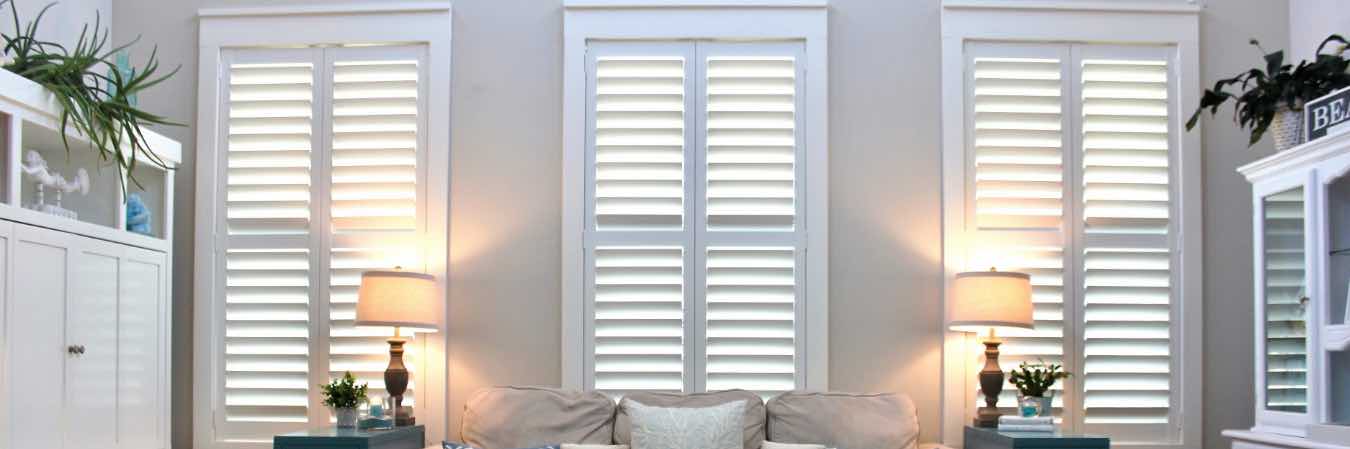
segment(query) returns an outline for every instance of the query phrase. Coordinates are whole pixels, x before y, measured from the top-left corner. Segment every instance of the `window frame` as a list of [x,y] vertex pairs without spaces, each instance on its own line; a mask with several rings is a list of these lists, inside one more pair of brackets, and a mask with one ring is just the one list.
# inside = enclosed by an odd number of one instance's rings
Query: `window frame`
[[[1193,3],[1157,2],[1123,5],[1069,1],[1025,2],[986,0],[945,0],[942,11],[943,149],[944,292],[950,291],[955,274],[968,269],[966,251],[972,241],[967,222],[975,218],[967,197],[973,187],[968,185],[966,173],[970,169],[968,99],[965,92],[969,42],[993,42],[1016,44],[1170,45],[1176,48],[1174,91],[1178,99],[1173,112],[1177,124],[1199,103],[1199,6]],[[1139,444],[1130,447],[1167,448],[1198,448],[1201,442],[1202,318],[1202,170],[1200,131],[1184,131],[1176,125],[1171,160],[1177,177],[1171,197],[1177,212],[1172,228],[1178,242],[1174,275],[1176,297],[1172,322],[1176,324],[1173,361],[1182,370],[1180,391],[1172,400],[1180,406],[1181,423],[1174,423],[1178,438],[1176,444]],[[973,356],[979,338],[962,333],[945,331],[943,354],[942,442],[956,447],[963,444],[963,428],[973,416],[976,392],[969,387],[979,366]],[[1079,224],[1063,224],[1067,251],[1081,248],[1071,231]],[[1078,136],[1065,136],[1066,162],[1077,160],[1066,153],[1080,151]],[[1066,310],[1080,310],[1073,297],[1066,297]],[[1080,329],[1064,337],[1081,340]],[[1066,416],[1081,414],[1081,407],[1066,411]],[[1081,355],[1082,341],[1072,343]],[[1066,266],[1065,270],[1081,271],[1078,267]],[[1082,208],[1066,202],[1064,208]],[[1065,354],[1066,359],[1080,354]],[[1077,105],[1080,99],[1068,100]]]
[[[803,350],[798,365],[804,367],[802,386],[816,390],[828,389],[828,145],[827,10],[825,0],[564,0],[563,162],[562,179],[562,299],[561,348],[562,386],[583,389],[591,377],[586,370],[587,339],[586,256],[581,237],[586,230],[588,113],[587,62],[588,43],[593,40],[667,42],[693,39],[714,41],[721,40],[803,41],[805,55],[802,118],[804,178],[798,187],[805,230],[805,267],[800,326],[805,326]],[[755,14],[755,26],[745,26],[744,14]],[[694,203],[685,210],[703,210]],[[701,297],[696,292],[685,297]],[[686,226],[693,221],[686,215]]]
[[[222,100],[221,74],[231,49],[301,47],[314,45],[375,44],[426,46],[425,117],[420,118],[424,124],[449,123],[450,93],[451,12],[449,3],[376,4],[372,5],[209,8],[199,10],[197,145],[195,235],[193,290],[195,304],[193,342],[193,444],[203,448],[268,448],[271,444],[219,441],[215,422],[224,404],[220,391],[223,356],[223,310],[218,304],[221,255],[225,249],[220,227],[224,211],[218,202],[223,180],[218,150],[226,130],[218,125],[226,110]],[[448,262],[447,234],[449,190],[449,126],[425,126],[424,150],[417,161],[425,166],[425,180],[419,180],[426,241],[424,258],[427,272],[436,275],[439,290],[444,296]],[[442,439],[448,429],[446,344],[448,332],[421,335],[423,360],[415,399],[430,441]],[[311,335],[328,335],[329,309],[315,310],[311,304],[311,313],[323,317],[311,323]],[[321,350],[311,356],[327,354],[326,339]],[[317,187],[311,198],[328,192]],[[302,34],[286,32],[298,28],[309,30]]]

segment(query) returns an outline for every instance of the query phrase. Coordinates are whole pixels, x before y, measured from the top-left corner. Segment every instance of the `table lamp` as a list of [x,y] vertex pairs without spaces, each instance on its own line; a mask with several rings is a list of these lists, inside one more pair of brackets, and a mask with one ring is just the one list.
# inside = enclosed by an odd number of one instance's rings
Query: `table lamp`
[[369,271],[362,274],[357,303],[355,326],[394,326],[394,336],[387,340],[390,345],[390,362],[384,373],[385,388],[393,400],[393,414],[396,425],[408,425],[413,423],[405,417],[400,424],[399,410],[409,381],[409,374],[403,362],[403,347],[406,341],[401,335],[404,330],[411,332],[436,332],[439,328],[439,308],[435,278],[428,274],[400,271]]
[[979,374],[980,387],[985,397],[985,406],[980,408],[974,421],[975,427],[996,427],[1000,414],[997,407],[998,398],[1002,391],[1005,377],[998,361],[1000,340],[996,336],[995,329],[1032,329],[1034,325],[1030,278],[1029,274],[1013,272],[999,272],[992,269],[988,271],[958,273],[952,285],[952,290],[947,297],[947,325],[952,331],[978,333],[988,331],[988,337],[984,339],[986,363]]

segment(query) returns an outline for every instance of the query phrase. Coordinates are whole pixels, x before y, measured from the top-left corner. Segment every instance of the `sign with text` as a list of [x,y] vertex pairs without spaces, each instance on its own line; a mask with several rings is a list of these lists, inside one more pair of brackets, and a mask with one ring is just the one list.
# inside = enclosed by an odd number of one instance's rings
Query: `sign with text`
[[1337,126],[1350,121],[1350,88],[1345,88],[1311,101],[1304,106],[1304,133],[1309,142],[1324,137],[1330,133],[1335,135],[1349,127],[1345,126]]

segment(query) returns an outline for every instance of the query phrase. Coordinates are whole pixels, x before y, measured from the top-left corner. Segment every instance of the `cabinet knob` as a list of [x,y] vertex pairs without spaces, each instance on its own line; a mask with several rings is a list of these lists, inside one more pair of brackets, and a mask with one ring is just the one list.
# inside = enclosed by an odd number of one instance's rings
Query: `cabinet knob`
[[74,355],[81,355],[85,353],[86,348],[82,345],[70,345],[67,349],[67,353]]

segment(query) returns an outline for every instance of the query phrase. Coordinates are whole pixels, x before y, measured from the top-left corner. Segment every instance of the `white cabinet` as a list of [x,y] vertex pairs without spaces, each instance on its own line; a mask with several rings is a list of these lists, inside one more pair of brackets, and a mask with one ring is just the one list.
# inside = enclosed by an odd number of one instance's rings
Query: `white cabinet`
[[1350,440],[1322,435],[1350,432],[1350,354],[1347,350],[1347,306],[1350,302],[1350,133],[1308,143],[1239,168],[1253,185],[1255,349],[1255,426],[1250,430],[1225,430],[1224,435],[1234,438],[1234,448],[1350,448]]
[[75,449],[89,448],[154,449],[167,447],[168,394],[167,317],[169,292],[167,255],[162,253],[33,226],[0,221],[5,249],[0,260],[5,267],[5,342],[3,408],[5,439],[0,446],[15,449],[60,448]]

